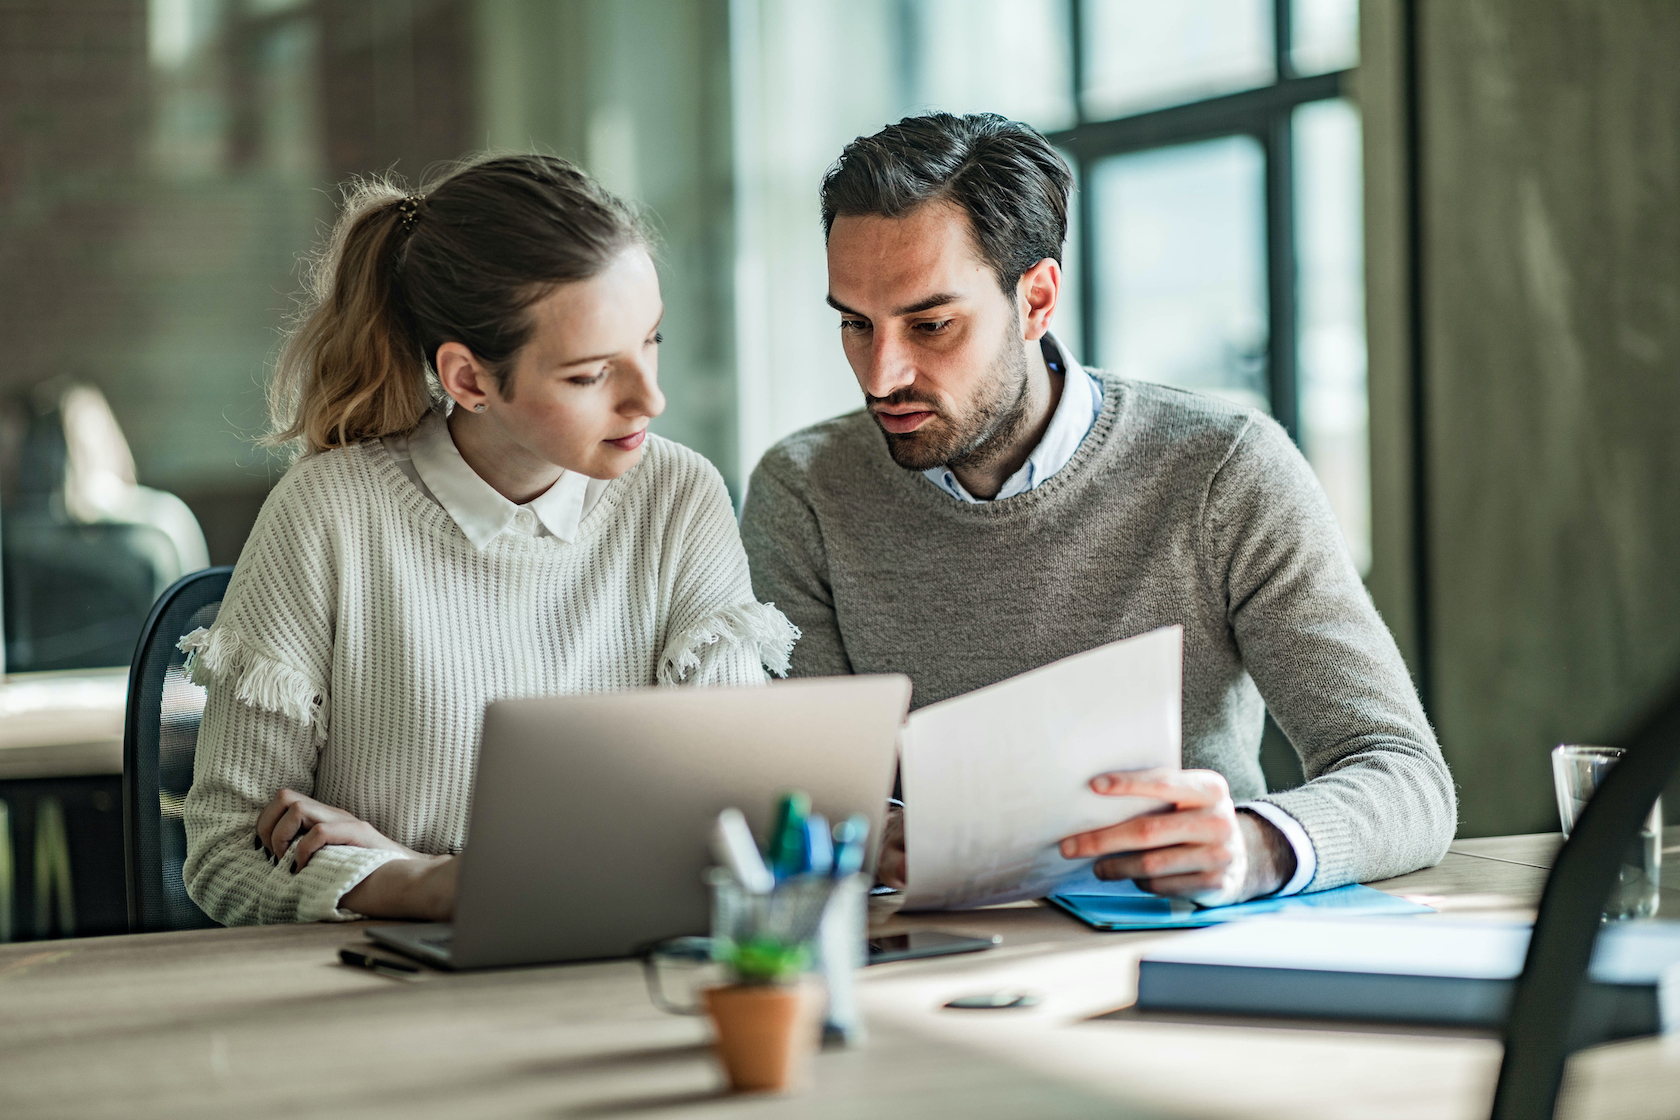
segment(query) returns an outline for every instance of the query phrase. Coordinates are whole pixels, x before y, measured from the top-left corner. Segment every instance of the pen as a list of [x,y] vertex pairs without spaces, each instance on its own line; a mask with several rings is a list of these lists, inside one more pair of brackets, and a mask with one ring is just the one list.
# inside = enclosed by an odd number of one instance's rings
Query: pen
[[827,819],[821,813],[813,813],[805,820],[805,856],[801,870],[817,875],[827,877],[833,871],[835,851]]
[[731,807],[719,812],[712,838],[712,850],[715,857],[734,877],[743,889],[752,894],[766,894],[774,888],[774,878],[760,854],[744,816],[739,809]]
[[339,950],[339,958],[343,964],[398,978],[411,979],[422,972],[419,967],[346,947]]
[[861,872],[864,863],[868,830],[868,820],[863,814],[854,814],[835,824],[833,832],[833,874],[837,879]]
[[810,811],[810,798],[803,791],[789,791],[780,797],[775,816],[775,825],[770,835],[769,864],[778,879],[799,873],[803,868],[806,856],[805,848],[806,842],[805,821]]

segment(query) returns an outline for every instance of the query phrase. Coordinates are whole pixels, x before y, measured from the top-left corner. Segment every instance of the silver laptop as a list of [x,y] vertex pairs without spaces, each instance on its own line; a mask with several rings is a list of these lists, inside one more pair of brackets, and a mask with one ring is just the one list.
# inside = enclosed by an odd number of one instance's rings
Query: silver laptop
[[802,789],[831,821],[860,812],[871,821],[871,867],[893,778],[897,735],[908,708],[911,684],[903,675],[878,675],[786,681],[763,687],[703,689],[654,688],[616,693],[501,701],[488,704],[453,923],[382,926],[367,930],[372,941],[433,964],[455,969],[560,962],[628,956],[650,941],[709,931],[709,898],[701,876],[711,861],[708,844],[716,816],[724,807],[739,807],[762,841],[779,794]]

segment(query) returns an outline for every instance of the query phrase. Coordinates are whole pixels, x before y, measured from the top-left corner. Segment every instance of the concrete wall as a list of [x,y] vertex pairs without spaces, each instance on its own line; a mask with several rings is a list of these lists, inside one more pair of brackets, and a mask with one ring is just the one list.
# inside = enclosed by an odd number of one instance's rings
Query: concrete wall
[[[1546,752],[1558,742],[1603,742],[1633,719],[1680,667],[1680,157],[1680,6],[1666,0],[1420,0],[1418,18],[1425,564],[1422,572],[1430,709],[1461,787],[1465,836],[1556,828]],[[1381,575],[1372,588],[1417,655],[1411,557],[1406,309],[1403,193],[1397,193],[1404,114],[1398,111],[1400,4],[1371,0],[1365,11],[1373,408],[1385,434],[1374,433]]]

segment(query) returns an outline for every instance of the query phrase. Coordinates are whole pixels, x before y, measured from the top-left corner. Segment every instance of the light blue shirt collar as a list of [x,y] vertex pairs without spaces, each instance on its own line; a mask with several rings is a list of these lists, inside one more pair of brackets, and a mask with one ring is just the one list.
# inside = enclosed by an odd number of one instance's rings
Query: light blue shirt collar
[[[1046,334],[1044,348],[1047,364],[1063,372],[1063,385],[1060,400],[1043,437],[1023,465],[1009,477],[993,500],[1009,498],[1033,489],[1045,482],[1069,463],[1098,418],[1102,403],[1102,385],[1100,380],[1083,369],[1052,334]],[[947,466],[938,466],[922,473],[953,498],[976,505],[983,500],[970,495]]]

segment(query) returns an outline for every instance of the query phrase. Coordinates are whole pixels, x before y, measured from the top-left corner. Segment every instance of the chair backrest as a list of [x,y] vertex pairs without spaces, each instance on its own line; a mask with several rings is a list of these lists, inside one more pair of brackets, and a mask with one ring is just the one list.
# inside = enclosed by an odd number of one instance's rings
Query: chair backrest
[[1680,684],[1678,680],[1659,704],[1630,735],[1616,741],[1626,752],[1598,785],[1555,860],[1544,889],[1523,970],[1514,989],[1491,1120],[1550,1120],[1554,1115],[1569,1053],[1594,1036],[1582,1037],[1580,1007],[1594,948],[1603,923],[1601,917],[1628,851],[1661,792],[1680,767]]
[[216,924],[189,899],[182,880],[186,846],[182,808],[193,778],[194,757],[206,691],[190,681],[177,643],[187,632],[214,623],[233,569],[217,566],[186,575],[161,593],[142,627],[130,669],[124,741],[124,789],[125,865],[130,929],[139,932],[208,927]]

